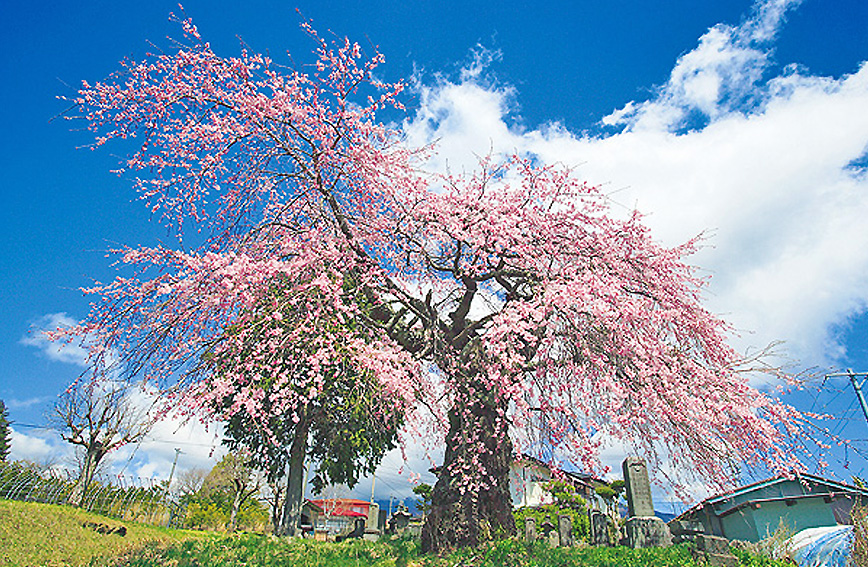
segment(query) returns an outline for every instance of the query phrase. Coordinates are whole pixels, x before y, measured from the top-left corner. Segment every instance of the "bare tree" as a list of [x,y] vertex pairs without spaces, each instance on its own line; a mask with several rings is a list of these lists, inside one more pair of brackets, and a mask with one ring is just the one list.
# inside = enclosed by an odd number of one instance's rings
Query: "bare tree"
[[149,432],[154,422],[154,402],[149,400],[143,386],[108,380],[92,380],[75,384],[65,391],[56,402],[51,418],[64,440],[82,449],[82,456],[78,480],[68,500],[71,505],[80,505],[99,465],[108,453],[126,444],[137,442]]
[[180,472],[177,479],[177,491],[181,498],[194,495],[200,491],[206,478],[210,472],[206,469],[202,468],[193,468]]

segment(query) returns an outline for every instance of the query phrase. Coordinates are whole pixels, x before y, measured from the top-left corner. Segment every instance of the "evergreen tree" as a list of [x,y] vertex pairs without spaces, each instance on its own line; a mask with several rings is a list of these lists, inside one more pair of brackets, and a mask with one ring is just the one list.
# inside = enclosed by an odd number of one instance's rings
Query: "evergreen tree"
[[2,400],[0,400],[0,462],[5,462],[11,450],[11,432],[10,427],[11,423],[8,416],[8,410]]

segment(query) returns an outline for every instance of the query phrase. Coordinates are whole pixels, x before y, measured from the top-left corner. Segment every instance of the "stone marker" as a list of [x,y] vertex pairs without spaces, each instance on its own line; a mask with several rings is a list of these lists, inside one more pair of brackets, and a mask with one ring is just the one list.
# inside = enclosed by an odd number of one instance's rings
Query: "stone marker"
[[572,518],[568,515],[558,515],[558,525],[559,547],[568,547],[573,545],[572,537]]
[[694,558],[697,563],[703,563],[710,567],[737,567],[739,564],[738,558],[731,554],[729,546],[729,541],[725,538],[710,535],[700,534],[695,536],[694,542],[695,546],[693,553]]
[[671,520],[668,524],[671,533],[673,537],[673,543],[678,543],[694,541],[695,537],[704,533],[704,527],[701,522],[684,520]]
[[625,532],[627,545],[635,549],[653,547],[667,547],[672,545],[672,538],[668,528],[665,523],[660,518],[654,517],[631,517],[625,523]]
[[536,522],[535,518],[531,517],[526,517],[524,521],[524,533],[525,541],[532,542],[536,540]]
[[609,519],[606,514],[598,510],[591,509],[589,512],[589,518],[590,544],[594,545],[611,546],[609,526]]
[[550,545],[557,547],[559,542],[557,538],[557,531],[554,524],[552,523],[550,515],[546,514],[544,522],[540,526],[543,537]]
[[622,464],[622,469],[626,490],[626,497],[628,504],[628,517],[654,517],[654,511],[647,468],[644,460],[638,457],[627,457]]
[[549,532],[547,540],[550,547],[560,547],[560,539],[558,531],[554,529]]
[[667,546],[672,545],[672,537],[668,527],[663,520],[655,516],[646,464],[643,459],[636,457],[627,457],[622,464],[628,504],[628,519],[625,524],[625,533],[627,546],[634,548],[641,548]]

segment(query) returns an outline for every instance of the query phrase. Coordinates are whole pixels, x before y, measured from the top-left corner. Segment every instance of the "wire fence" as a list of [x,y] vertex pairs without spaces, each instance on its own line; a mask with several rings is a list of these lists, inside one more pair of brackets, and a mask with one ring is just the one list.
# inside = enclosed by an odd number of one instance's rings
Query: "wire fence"
[[[171,497],[167,490],[166,483],[139,477],[102,475],[96,478],[85,490],[79,507],[87,511],[123,520],[165,526],[180,524],[185,516],[181,504]],[[19,501],[55,504],[70,504],[70,498],[78,480],[71,471],[41,468],[27,463],[15,462],[0,462],[0,498]]]

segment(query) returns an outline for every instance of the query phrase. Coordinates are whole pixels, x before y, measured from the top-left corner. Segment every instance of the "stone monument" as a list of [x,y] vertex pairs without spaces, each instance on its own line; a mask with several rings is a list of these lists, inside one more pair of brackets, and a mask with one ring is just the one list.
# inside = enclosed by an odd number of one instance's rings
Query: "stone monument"
[[646,464],[643,459],[636,457],[627,457],[622,464],[622,470],[624,477],[628,507],[628,519],[625,524],[625,530],[626,542],[629,547],[638,548],[668,546],[672,545],[672,537],[668,527],[663,520],[655,516]]
[[590,545],[595,545],[608,546],[612,545],[610,538],[609,519],[607,515],[599,510],[591,509],[589,512]]
[[694,559],[697,563],[703,564],[709,567],[738,567],[739,563],[738,558],[731,554],[730,550],[729,541],[725,538],[704,534],[700,534],[695,536],[694,542],[695,546],[692,552]]
[[547,541],[551,546],[556,547],[559,545],[558,533],[554,524],[551,519],[550,515],[546,514],[545,518],[540,528],[544,541]]
[[626,497],[628,504],[628,517],[654,517],[654,511],[647,468],[644,460],[638,457],[627,457],[622,464],[622,469],[626,491]]
[[572,530],[572,518],[568,515],[558,515],[558,527],[559,543],[560,547],[568,547],[573,545]]
[[536,522],[535,518],[531,517],[526,517],[524,521],[524,529],[525,541],[532,542],[536,540]]

